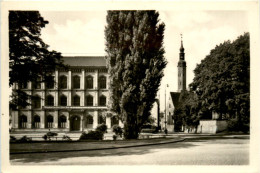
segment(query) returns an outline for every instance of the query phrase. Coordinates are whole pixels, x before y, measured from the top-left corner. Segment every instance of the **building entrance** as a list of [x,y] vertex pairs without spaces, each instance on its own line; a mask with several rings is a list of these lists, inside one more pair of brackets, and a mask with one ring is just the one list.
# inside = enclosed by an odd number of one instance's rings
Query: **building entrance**
[[71,131],[79,131],[80,129],[80,117],[76,115],[72,117],[70,123]]

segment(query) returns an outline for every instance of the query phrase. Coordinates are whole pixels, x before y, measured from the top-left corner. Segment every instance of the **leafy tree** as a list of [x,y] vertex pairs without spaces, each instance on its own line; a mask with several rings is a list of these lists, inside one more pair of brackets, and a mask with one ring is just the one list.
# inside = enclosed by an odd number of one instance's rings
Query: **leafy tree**
[[200,117],[202,116],[202,112],[199,112],[199,108],[197,95],[195,93],[187,91],[182,91],[179,98],[179,102],[178,106],[174,109],[174,114],[173,119],[174,117],[175,126],[174,124],[175,131],[180,131],[181,127],[181,126],[190,127],[195,127],[197,130],[197,127],[199,123]]
[[163,36],[165,26],[164,23],[159,23],[159,13],[155,11],[108,11],[107,16],[107,25],[105,29],[107,60],[110,77],[110,102],[109,106],[112,111],[118,114],[119,118],[124,124],[124,137],[127,139],[137,138],[142,126],[147,120],[150,115],[150,111],[155,100],[156,95],[161,79],[163,76],[163,70],[166,65],[166,61],[164,57]]
[[194,71],[195,72],[195,76],[192,83],[190,84],[191,90],[197,94],[198,98],[198,104],[207,111],[214,111],[220,114],[220,118],[223,118],[224,115],[228,119],[235,118],[241,124],[245,123],[248,124],[250,111],[249,107],[250,103],[250,96],[249,92],[250,84],[250,63],[249,40],[249,33],[245,33],[244,35],[240,36],[233,42],[227,41],[215,47],[206,58],[201,61]]
[[[48,45],[44,43],[40,37],[41,35],[41,30],[48,22],[42,17],[38,11],[9,11],[9,65],[10,69],[9,74],[9,85],[11,86],[16,83],[21,84],[25,84],[30,81],[35,83],[40,77],[42,82],[54,80],[50,76],[51,73],[53,73],[54,69],[58,67],[63,67],[61,57],[61,53],[54,51],[48,51]],[[18,106],[24,107],[30,104],[27,101],[29,96],[28,94],[20,90],[20,86],[19,89],[12,92],[12,99],[10,103],[10,108],[15,108]]]

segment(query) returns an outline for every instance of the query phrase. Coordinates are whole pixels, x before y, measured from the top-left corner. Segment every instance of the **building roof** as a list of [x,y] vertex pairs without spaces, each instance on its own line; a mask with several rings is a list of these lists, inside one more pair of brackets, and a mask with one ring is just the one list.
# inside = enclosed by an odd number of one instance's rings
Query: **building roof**
[[171,97],[174,107],[177,107],[179,103],[180,92],[170,92]]
[[92,66],[98,67],[96,66],[101,67],[105,66],[104,67],[106,66],[106,61],[104,56],[64,56],[63,59],[64,60],[64,64],[71,66],[77,66],[75,67],[85,66],[89,66],[94,67]]

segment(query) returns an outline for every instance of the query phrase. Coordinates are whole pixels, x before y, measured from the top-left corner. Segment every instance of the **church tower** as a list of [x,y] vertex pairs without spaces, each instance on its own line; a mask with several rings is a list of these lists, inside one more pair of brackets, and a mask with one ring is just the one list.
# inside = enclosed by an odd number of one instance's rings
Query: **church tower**
[[178,92],[180,92],[184,90],[186,90],[186,65],[185,56],[183,44],[182,37],[182,33],[181,36],[181,44],[179,56],[178,69]]

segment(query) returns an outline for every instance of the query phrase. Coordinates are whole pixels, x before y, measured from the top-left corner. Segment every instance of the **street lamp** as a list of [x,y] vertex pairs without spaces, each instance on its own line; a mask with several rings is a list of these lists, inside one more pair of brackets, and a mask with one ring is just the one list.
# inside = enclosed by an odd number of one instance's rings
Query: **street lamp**
[[168,86],[168,84],[166,84],[165,89],[165,133],[167,129],[166,125],[167,121],[166,116],[166,90]]

